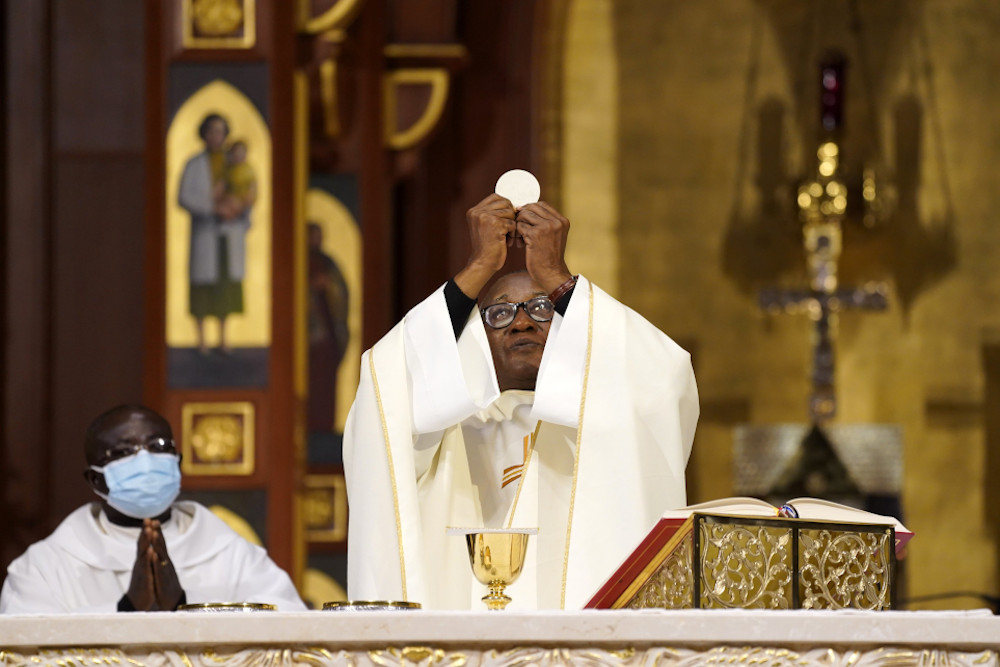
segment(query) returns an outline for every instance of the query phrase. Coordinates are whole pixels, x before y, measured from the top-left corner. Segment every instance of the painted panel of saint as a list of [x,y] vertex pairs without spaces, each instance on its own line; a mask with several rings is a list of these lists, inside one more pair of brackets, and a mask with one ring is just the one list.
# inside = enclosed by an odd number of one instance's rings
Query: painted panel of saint
[[168,384],[173,388],[222,387],[266,387],[270,339],[271,146],[269,129],[254,104],[235,87],[219,79],[201,87],[178,108],[167,135],[167,259],[166,337],[168,348]]
[[353,190],[350,183],[336,182],[310,188],[306,197],[308,257],[308,399],[307,422],[309,437],[309,463],[341,463],[341,442],[345,421],[357,387],[361,352],[361,234],[350,203]]

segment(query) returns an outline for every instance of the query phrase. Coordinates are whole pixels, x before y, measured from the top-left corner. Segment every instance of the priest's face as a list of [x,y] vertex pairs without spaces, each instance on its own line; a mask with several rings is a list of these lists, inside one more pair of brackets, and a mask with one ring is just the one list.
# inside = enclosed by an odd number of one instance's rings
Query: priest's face
[[[487,324],[485,328],[490,345],[500,390],[515,389],[533,390],[551,322],[539,322],[529,317],[524,307],[516,309],[514,320],[504,328],[493,328]],[[526,302],[538,296],[547,296],[546,292],[532,280],[527,272],[509,274],[499,279],[490,289],[481,303],[482,308],[499,303],[517,303]]]

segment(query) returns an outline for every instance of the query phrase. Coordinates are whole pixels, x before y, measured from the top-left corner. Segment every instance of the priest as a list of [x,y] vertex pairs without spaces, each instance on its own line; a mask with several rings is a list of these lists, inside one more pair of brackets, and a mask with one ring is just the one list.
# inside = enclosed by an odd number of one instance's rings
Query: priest
[[85,438],[86,480],[101,501],[83,505],[67,517],[50,536],[35,544],[10,565],[0,598],[1,613],[108,613],[118,611],[171,611],[186,603],[251,602],[275,604],[281,610],[306,610],[288,575],[270,560],[263,548],[248,543],[203,505],[188,501],[175,501],[180,490],[179,460],[169,423],[159,414],[141,405],[121,405],[102,414],[91,423]]
[[[463,538],[446,534],[449,527],[534,528],[523,573],[508,591],[512,609],[580,609],[667,509],[686,505],[684,473],[700,408],[689,355],[657,328],[582,276],[573,276],[564,259],[570,222],[545,201],[514,207],[508,199],[493,193],[466,213],[472,251],[465,268],[416,307],[363,357],[359,389],[345,428],[344,456],[350,507],[348,593],[352,600],[411,600],[433,609],[483,609],[484,587],[473,579]],[[526,271],[495,278],[512,254],[523,252]]]

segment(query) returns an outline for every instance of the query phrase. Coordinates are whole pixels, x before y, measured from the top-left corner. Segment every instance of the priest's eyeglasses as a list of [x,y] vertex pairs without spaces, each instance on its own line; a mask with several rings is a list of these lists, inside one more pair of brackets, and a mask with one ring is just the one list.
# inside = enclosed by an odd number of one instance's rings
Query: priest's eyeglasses
[[134,442],[122,441],[106,449],[103,453],[103,461],[107,462],[135,454],[144,449],[152,454],[169,453],[174,453],[176,450],[175,441],[169,438],[155,437],[142,442]]
[[516,316],[518,308],[523,308],[526,314],[533,320],[537,322],[547,322],[552,320],[555,310],[554,305],[547,296],[539,296],[524,302],[512,303],[508,302],[492,304],[480,310],[485,323],[493,329],[502,329],[507,327],[512,323]]

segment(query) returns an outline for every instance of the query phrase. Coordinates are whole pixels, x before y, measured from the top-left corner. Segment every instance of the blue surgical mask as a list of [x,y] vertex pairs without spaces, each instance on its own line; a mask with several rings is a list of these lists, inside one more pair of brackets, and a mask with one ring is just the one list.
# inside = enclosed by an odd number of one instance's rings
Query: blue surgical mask
[[161,453],[153,454],[143,449],[137,453],[111,462],[102,467],[90,466],[93,470],[103,474],[108,488],[108,494],[97,493],[113,508],[130,517],[139,519],[157,517],[168,509],[179,494],[181,478],[179,466],[179,457],[175,454]]

